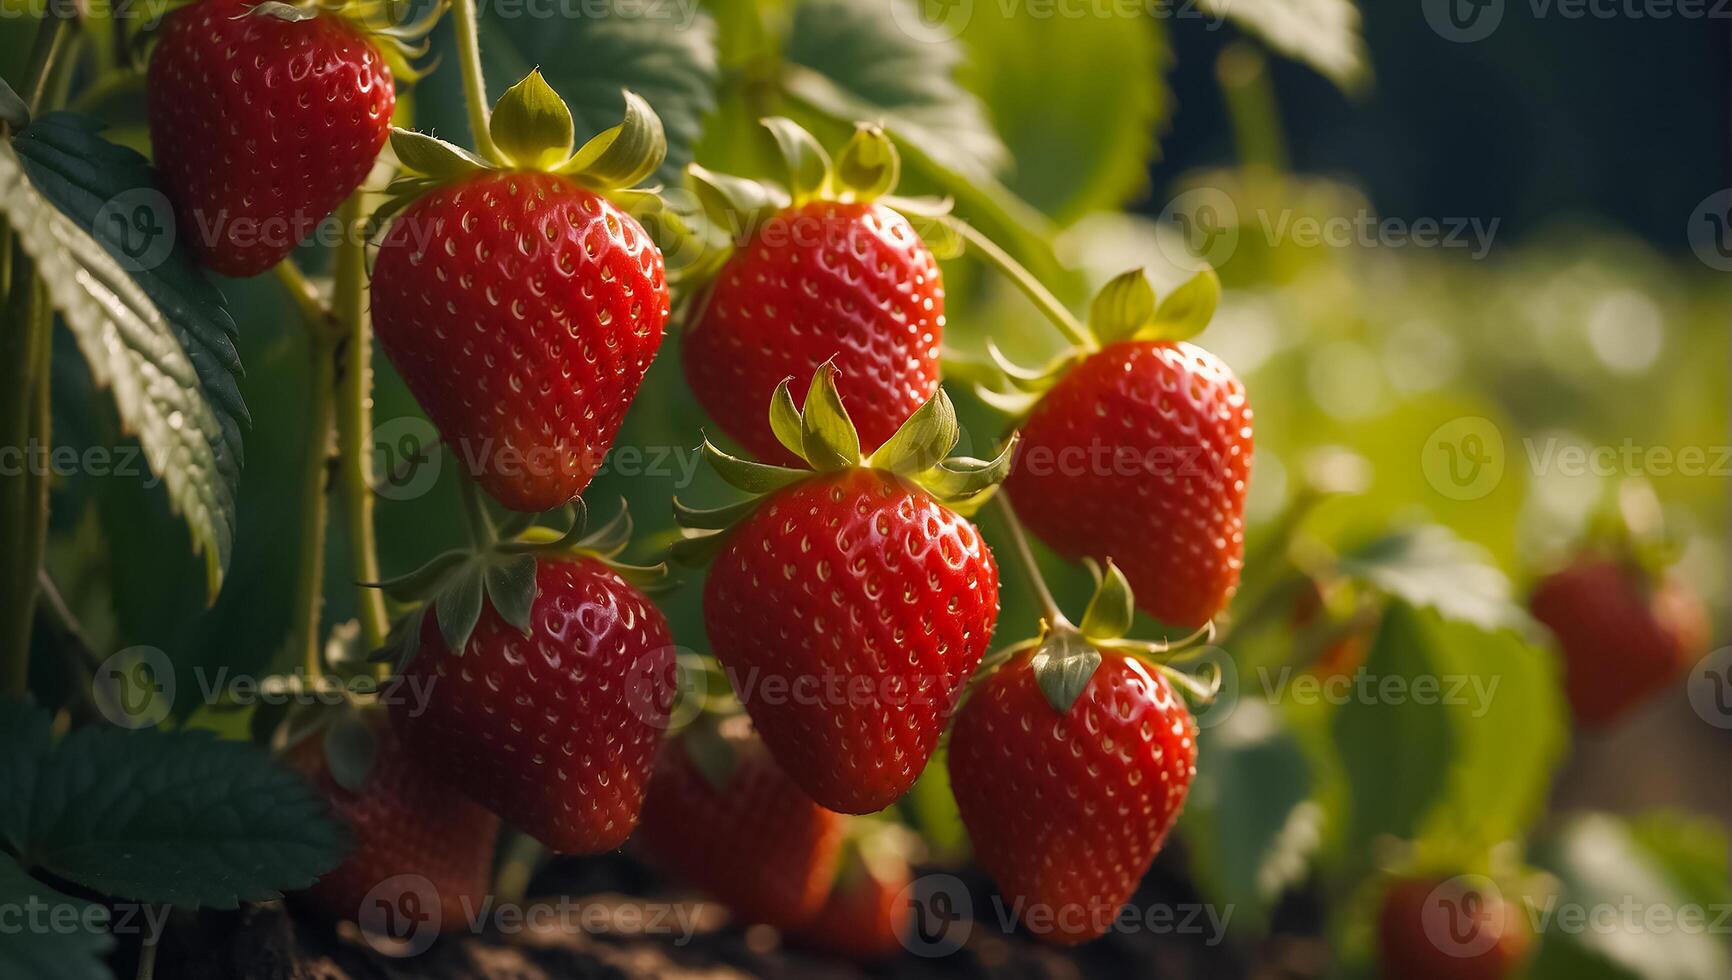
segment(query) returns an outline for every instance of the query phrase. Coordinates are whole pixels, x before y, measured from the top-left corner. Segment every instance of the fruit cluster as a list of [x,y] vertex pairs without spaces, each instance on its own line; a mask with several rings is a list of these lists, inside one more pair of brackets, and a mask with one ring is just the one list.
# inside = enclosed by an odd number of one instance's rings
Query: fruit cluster
[[[362,184],[387,142],[399,170],[377,215],[389,219],[371,268],[370,309],[379,345],[464,468],[472,545],[380,586],[406,611],[385,652],[401,678],[430,692],[426,703],[383,719],[350,710],[301,729],[290,755],[356,827],[357,850],[308,900],[349,916],[378,882],[410,871],[434,879],[443,902],[482,891],[499,818],[563,854],[617,849],[637,830],[647,853],[754,921],[773,923],[814,944],[867,957],[895,948],[909,848],[877,814],[908,792],[948,733],[950,781],[980,862],[1043,939],[1066,944],[1102,935],[1164,843],[1196,772],[1196,728],[1183,697],[1207,688],[1166,661],[1177,646],[1128,638],[1136,609],[1201,637],[1238,587],[1253,422],[1245,391],[1226,364],[1187,340],[1210,320],[1220,286],[1207,268],[1162,303],[1139,269],[1106,285],[1084,329],[1052,302],[1074,347],[1038,372],[1002,365],[1016,392],[983,391],[1013,422],[992,459],[953,457],[961,432],[941,375],[946,302],[940,261],[971,241],[1004,257],[937,202],[897,197],[898,151],[884,132],[864,124],[834,157],[789,120],[766,120],[788,170],[781,185],[690,169],[705,214],[682,220],[639,184],[660,165],[666,142],[653,108],[629,92],[622,122],[579,147],[570,111],[534,72],[495,105],[480,153],[389,125],[396,95],[386,47],[415,31],[380,27],[344,8],[202,0],[171,15],[151,65],[152,138],[184,227],[214,230],[198,253],[216,271],[247,276],[272,267]],[[709,566],[703,596],[706,645],[733,689],[673,739],[663,740],[679,687],[673,635],[650,595],[667,570],[620,564],[630,519],[588,531],[582,501],[673,321],[681,331],[685,377],[704,412],[757,462],[703,444],[715,472],[747,497],[714,510],[673,503],[685,532],[672,557]],[[1041,635],[992,650],[1000,606],[1000,562],[972,517],[991,504],[1043,600]],[[1063,557],[1090,562],[1100,585],[1074,625],[1045,594],[1022,525]],[[719,228],[730,242],[671,282],[661,247],[670,235],[714,242]],[[287,228],[279,240],[239,240],[237,228]]]

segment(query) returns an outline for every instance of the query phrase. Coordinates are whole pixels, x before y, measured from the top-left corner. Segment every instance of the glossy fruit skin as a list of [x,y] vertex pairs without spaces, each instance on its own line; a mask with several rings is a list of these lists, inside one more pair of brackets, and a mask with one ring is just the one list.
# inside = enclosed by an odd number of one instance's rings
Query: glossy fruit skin
[[248,15],[250,0],[203,0],[169,15],[148,71],[148,116],[155,161],[175,206],[179,236],[205,265],[227,276],[255,276],[279,262],[365,180],[387,137],[395,102],[392,75],[375,44],[342,19],[328,13],[297,23],[266,15]]
[[[437,770],[408,753],[387,724],[376,725],[377,754],[359,794],[340,787],[328,769],[320,736],[312,736],[295,745],[287,754],[287,763],[308,777],[353,835],[353,847],[340,865],[295,899],[332,918],[371,923],[381,900],[394,909],[413,910],[416,903],[437,897],[440,932],[464,930],[488,893],[500,820],[486,809],[452,792]],[[374,890],[400,876],[420,876],[433,886],[431,895],[419,881],[379,892]],[[434,910],[421,907],[422,916]]]
[[1577,724],[1590,729],[1609,727],[1682,675],[1708,643],[1707,614],[1694,590],[1674,577],[1651,588],[1643,572],[1606,557],[1584,553],[1570,565],[1539,582],[1529,601],[1533,615],[1555,633],[1565,661],[1565,687]]
[[1108,652],[1071,710],[1060,716],[1041,693],[1026,651],[993,673],[961,708],[948,746],[952,790],[978,860],[1012,908],[1020,901],[1023,926],[1043,941],[1064,945],[1095,939],[1108,929],[1150,865],[1178,817],[1196,770],[1196,725],[1183,702],[1161,673],[1135,659]]
[[582,493],[599,468],[662,340],[670,303],[661,253],[635,219],[605,198],[556,175],[527,171],[487,172],[430,192],[396,217],[379,250],[372,281],[372,307],[379,343],[462,465],[502,505],[525,513],[560,507]]
[[822,363],[835,357],[840,394],[867,453],[879,446],[918,408],[936,394],[940,379],[940,350],[945,322],[942,277],[935,259],[904,217],[882,205],[819,200],[777,214],[740,246],[721,269],[699,315],[683,340],[683,370],[698,401],[721,428],[759,459],[787,466],[795,461],[769,430],[766,409],[778,384],[792,377],[796,405],[804,405],[807,382]]
[[906,950],[905,942],[912,924],[912,908],[904,892],[911,883],[913,875],[906,865],[902,865],[889,874],[878,874],[859,867],[853,876],[839,877],[817,915],[789,936],[790,942],[815,951],[863,962],[872,962],[892,957]]
[[705,627],[714,652],[765,742],[795,781],[820,804],[843,813],[875,813],[903,795],[924,769],[958,694],[989,644],[998,613],[998,569],[975,526],[917,488],[881,471],[855,469],[817,476],[775,492],[734,529],[709,574],[704,597]]
[[1253,446],[1252,413],[1243,387],[1228,366],[1208,352],[1184,342],[1128,341],[1108,345],[1073,368],[1042,397],[1025,424],[1017,462],[1005,486],[1019,516],[1033,533],[1067,558],[1113,559],[1132,586],[1138,607],[1172,627],[1198,628],[1224,608],[1237,588],[1243,553],[1243,513]]
[[[1520,909],[1495,894],[1447,885],[1444,879],[1400,878],[1389,886],[1378,918],[1378,962],[1383,980],[1503,980],[1514,977],[1531,943],[1531,933]],[[1464,910],[1470,917],[1462,921]]]
[[426,690],[425,705],[406,693],[392,707],[392,719],[408,746],[435,764],[448,783],[560,854],[598,853],[618,847],[634,829],[674,695],[675,652],[666,619],[642,593],[596,559],[540,560],[530,637],[515,630],[487,603],[464,655],[450,653],[431,615],[424,621],[420,651],[403,671],[406,692]]
[[680,740],[669,741],[655,770],[636,841],[659,866],[725,903],[741,921],[789,928],[807,922],[824,904],[842,847],[845,818],[816,804],[788,776],[756,737],[729,738],[735,754],[734,770],[719,788],[694,765]]

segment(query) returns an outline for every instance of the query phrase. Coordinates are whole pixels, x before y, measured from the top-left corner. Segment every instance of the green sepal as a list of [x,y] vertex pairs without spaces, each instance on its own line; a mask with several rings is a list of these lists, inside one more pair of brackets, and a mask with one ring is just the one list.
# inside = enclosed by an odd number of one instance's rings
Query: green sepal
[[21,130],[29,124],[30,114],[27,104],[4,80],[0,80],[0,121],[10,126],[14,132]]
[[302,6],[271,0],[246,8],[240,16],[266,16],[292,23],[303,22],[317,18],[322,10],[317,6]]
[[872,201],[890,193],[897,186],[900,175],[900,159],[894,144],[880,126],[869,124],[858,124],[854,134],[837,155],[833,168],[833,189],[858,201]]
[[1221,283],[1213,267],[1205,266],[1202,270],[1176,289],[1160,303],[1148,328],[1140,336],[1176,341],[1186,340],[1201,332],[1209,323],[1218,307],[1221,296]]
[[428,597],[436,590],[436,586],[452,571],[472,559],[474,553],[464,550],[452,550],[441,554],[412,572],[377,583],[369,583],[382,590],[388,597],[401,602],[419,601]]
[[822,147],[810,133],[791,120],[783,117],[767,117],[759,120],[772,136],[780,153],[785,169],[785,183],[794,205],[798,205],[817,196],[828,184],[831,171],[831,161]]
[[488,561],[484,567],[483,578],[487,599],[503,620],[526,635],[530,633],[532,607],[537,594],[536,572],[538,563],[533,555],[510,555]]
[[537,170],[551,169],[571,158],[574,136],[574,123],[569,108],[536,69],[506,91],[494,106],[489,124],[490,135],[505,158],[501,163]]
[[[660,591],[674,586],[665,563],[647,566],[629,564],[616,560],[630,542],[634,527],[629,507],[623,497],[615,515],[599,527],[589,529],[589,511],[584,501],[579,497],[570,504],[552,513],[561,518],[566,528],[563,532],[532,523],[513,536],[493,546],[492,568],[527,561],[532,563],[519,575],[527,575],[533,581],[536,560],[541,558],[586,557],[598,561],[632,585],[646,592]],[[528,600],[532,603],[536,593],[531,589]],[[527,631],[528,618],[526,610],[523,628]]]
[[[862,462],[861,446],[856,428],[847,413],[836,385],[837,369],[832,359],[819,366],[808,390],[804,409],[801,415],[801,455],[816,472],[836,471],[860,466]],[[772,426],[774,422],[775,411],[772,407]]]
[[720,477],[729,485],[748,493],[757,494],[769,493],[811,476],[810,472],[740,459],[723,452],[706,438],[703,444],[702,451],[705,458]]
[[459,567],[440,585],[431,602],[439,631],[448,649],[459,657],[466,653],[467,645],[481,615],[486,588],[484,564],[478,561],[470,561]]
[[903,423],[893,435],[870,456],[867,466],[906,475],[915,475],[935,467],[949,455],[960,439],[960,428],[953,404],[941,386],[937,393]]
[[337,711],[325,726],[321,746],[328,771],[337,784],[352,793],[360,793],[376,760],[378,747],[377,739],[361,710],[349,706]]
[[914,480],[942,502],[962,501],[991,490],[1003,482],[1008,475],[1014,460],[1015,449],[1020,438],[1020,433],[1013,433],[998,455],[990,460],[981,460],[969,457],[957,457],[945,460],[915,476]]
[[1003,392],[983,386],[975,386],[975,394],[978,399],[1012,419],[1026,418],[1043,396],[1039,393],[1018,391],[1012,392]]
[[1040,394],[1051,388],[1084,354],[1079,351],[1073,350],[1063,353],[1044,366],[1036,369],[1024,368],[1012,361],[989,339],[987,343],[987,352],[993,363],[1010,383],[1021,392]]
[[1102,661],[1101,652],[1074,628],[1062,625],[1048,632],[1029,662],[1037,683],[1050,705],[1061,714],[1067,713],[1084,691]]
[[[933,219],[914,212],[908,212],[899,207],[895,209],[911,219],[911,223],[923,242],[937,260],[953,260],[961,257],[966,251],[966,242],[951,222]],[[879,203],[888,203],[886,198]]]
[[788,207],[791,202],[786,191],[770,183],[714,172],[694,163],[687,166],[686,182],[710,223],[726,232],[731,240],[742,240],[773,214]]
[[[671,545],[668,554],[671,561],[688,568],[701,568],[712,562],[728,539],[727,529],[710,530],[690,530]],[[746,503],[752,505],[746,510],[747,514],[755,508],[758,501],[754,499]]]
[[733,745],[712,725],[698,725],[691,728],[683,736],[683,747],[691,763],[712,787],[719,790],[727,785],[737,768],[738,755]]
[[1092,301],[1089,321],[1090,329],[1103,345],[1132,337],[1151,323],[1156,312],[1156,294],[1141,267],[1117,275],[1105,285]]
[[759,502],[755,499],[749,499],[721,507],[709,509],[691,508],[675,498],[673,502],[674,515],[677,523],[682,527],[701,531],[706,530],[717,531],[729,529],[754,510]]
[[488,167],[488,163],[480,157],[456,145],[416,131],[393,127],[390,138],[392,149],[405,169],[442,181],[454,180]]
[[781,445],[795,456],[804,458],[804,423],[800,409],[796,406],[791,391],[792,377],[781,381],[773,393],[769,416],[769,424],[773,434]]
[[633,187],[655,172],[666,156],[668,143],[661,119],[644,99],[630,90],[621,90],[626,107],[622,122],[587,141],[557,172],[600,190],[621,190]]
[[1094,641],[1106,641],[1119,639],[1128,633],[1134,618],[1134,601],[1131,589],[1122,571],[1109,557],[1097,583],[1097,588],[1086,609],[1078,627],[1085,637]]

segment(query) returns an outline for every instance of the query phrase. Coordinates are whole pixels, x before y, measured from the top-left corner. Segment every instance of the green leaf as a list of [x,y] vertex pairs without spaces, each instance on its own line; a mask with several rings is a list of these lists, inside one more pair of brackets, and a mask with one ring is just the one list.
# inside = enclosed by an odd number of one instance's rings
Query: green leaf
[[[656,182],[676,187],[706,118],[715,107],[717,72],[714,24],[709,14],[692,5],[667,4],[650,11],[640,0],[600,0],[583,8],[583,16],[555,18],[515,16],[488,5],[481,16],[482,57],[491,96],[497,98],[507,82],[520,78],[539,65],[545,79],[565,100],[580,138],[618,126],[627,111],[622,90],[631,90],[654,107],[664,129],[668,152],[653,176]],[[448,134],[468,133],[459,72],[435,71],[417,86],[416,113],[422,128]],[[448,65],[456,63],[452,32],[440,30],[433,55]]]
[[1531,620],[1512,599],[1508,579],[1474,546],[1459,539],[1450,529],[1434,524],[1394,532],[1340,557],[1339,568],[1345,574],[1363,579],[1379,589],[1412,604],[1434,608],[1448,618],[1463,620],[1488,630],[1504,627],[1525,628]]
[[620,189],[634,187],[657,170],[666,156],[668,147],[666,134],[659,116],[639,95],[627,90],[622,93],[627,107],[621,123],[590,139],[560,172],[586,179],[588,183],[606,189]]
[[759,502],[756,497],[714,509],[700,509],[688,507],[676,498],[673,502],[676,520],[681,527],[702,530],[723,530],[729,528],[757,508]]
[[68,896],[29,876],[12,858],[0,854],[0,908],[11,910],[19,919],[9,923],[0,946],[0,976],[11,978],[53,977],[57,980],[113,980],[104,959],[115,945],[107,927],[111,917],[106,907]]
[[1084,636],[1096,641],[1117,639],[1125,636],[1131,627],[1135,612],[1132,591],[1123,573],[1109,557],[1100,582],[1078,626]]
[[77,730],[60,743],[38,777],[26,861],[107,896],[187,907],[235,908],[240,901],[265,901],[310,884],[342,859],[345,837],[307,781],[274,762],[265,751],[250,744],[217,740],[207,732],[123,731],[94,727]]
[[871,467],[909,475],[918,474],[935,466],[951,452],[959,441],[961,432],[954,406],[945,390],[941,386],[938,392],[905,421],[889,439],[873,453],[868,463]]
[[441,180],[451,180],[487,167],[487,162],[465,149],[423,133],[393,127],[390,139],[393,151],[405,168]]
[[993,131],[978,100],[956,81],[956,69],[964,54],[956,40],[921,36],[907,29],[921,20],[912,0],[807,0],[795,6],[784,50],[784,87],[831,117],[850,122],[875,122],[958,172],[971,177],[988,177],[1009,160],[1003,145]]
[[782,446],[797,457],[804,457],[803,418],[791,395],[791,378],[780,381],[773,395],[769,412],[769,422],[772,432]]
[[574,138],[574,126],[571,112],[543,78],[539,70],[532,70],[519,82],[506,91],[493,108],[489,124],[491,135],[510,163],[530,169],[547,169],[564,161],[571,155]]
[[894,144],[879,126],[862,124],[837,156],[834,168],[836,190],[850,193],[857,200],[870,201],[891,193],[897,186],[900,175],[900,159]]
[[[1089,322],[1090,329],[1103,345],[1132,337],[1152,321],[1156,306],[1156,294],[1143,269],[1139,267],[1117,275],[1104,286],[1092,301]],[[997,357],[997,351],[995,346],[992,351]]]
[[702,450],[706,460],[721,478],[731,486],[751,494],[762,494],[771,492],[811,476],[811,472],[749,461],[740,459],[724,453],[706,439]]
[[0,843],[13,854],[23,853],[28,836],[30,815],[40,765],[48,755],[52,744],[51,717],[47,711],[32,704],[13,701],[0,701]]
[[1053,709],[1061,714],[1067,713],[1086,688],[1102,660],[1099,650],[1073,629],[1059,628],[1049,633],[1029,662],[1040,689]]
[[783,182],[796,204],[810,199],[828,183],[831,164],[827,153],[812,135],[793,121],[782,117],[769,117],[760,121],[774,139],[784,167]]
[[1361,31],[1361,13],[1351,0],[1201,0],[1201,9],[1217,17],[1226,17],[1259,36],[1274,49],[1306,63],[1333,81],[1338,87],[1350,93],[1360,90],[1368,80],[1369,64]]
[[485,588],[485,576],[477,561],[460,568],[441,584],[432,601],[439,631],[449,651],[460,657],[467,652],[467,644],[482,613]]
[[802,455],[815,471],[831,471],[860,465],[862,457],[858,434],[844,407],[835,380],[838,371],[833,361],[826,361],[816,372],[809,387],[802,416]]
[[693,163],[687,168],[686,179],[709,221],[725,231],[731,240],[740,240],[766,218],[789,205],[790,201],[784,190],[770,183],[714,172]]
[[532,608],[537,595],[537,560],[531,555],[514,555],[489,562],[484,574],[486,596],[497,613],[509,624],[525,634],[530,633]]
[[1019,436],[1014,434],[995,459],[985,461],[969,457],[953,457],[918,475],[916,481],[944,502],[969,498],[995,487],[1007,477],[1014,459],[1014,451]]
[[101,139],[98,122],[67,112],[41,117],[0,155],[0,203],[48,284],[50,296],[89,361],[96,383],[111,387],[122,423],[139,438],[152,471],[163,478],[172,505],[188,523],[196,550],[204,554],[209,595],[219,590],[232,552],[242,459],[241,430],[251,423],[236,381],[242,370],[234,346],[235,326],[221,294],[184,249],[173,244],[171,208],[154,186],[151,168],[136,152]]
[[1172,340],[1187,340],[1199,333],[1208,325],[1218,307],[1221,295],[1221,286],[1218,276],[1212,268],[1205,267],[1175,290],[1160,303],[1153,316],[1153,331],[1160,338]]

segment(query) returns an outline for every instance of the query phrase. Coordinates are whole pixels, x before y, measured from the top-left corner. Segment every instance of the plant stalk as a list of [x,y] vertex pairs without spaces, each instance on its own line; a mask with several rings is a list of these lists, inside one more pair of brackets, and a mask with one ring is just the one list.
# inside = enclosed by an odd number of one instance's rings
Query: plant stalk
[[335,281],[332,312],[344,335],[337,405],[339,484],[348,534],[351,570],[356,584],[361,630],[369,651],[384,646],[389,629],[389,614],[382,591],[359,583],[375,583],[381,580],[374,512],[374,473],[371,441],[373,396],[372,335],[365,294],[365,258],[360,226],[362,202],[359,191],[337,212],[345,231],[335,256]]
[[457,41],[459,66],[463,84],[466,109],[475,147],[482,156],[496,162],[503,158],[491,135],[489,123],[489,105],[479,48],[479,27],[475,0],[452,0],[451,15]]
[[319,628],[321,616],[328,511],[327,492],[327,468],[330,457],[335,396],[335,351],[326,336],[316,331],[309,336],[312,375],[308,389],[306,457],[302,474],[299,551],[296,569],[294,616],[290,639],[310,679],[322,674]]
[[1068,623],[1042,575],[1024,531],[1010,504],[1009,498],[1001,487],[993,496],[991,503],[996,507],[1012,541],[1012,553],[1031,587],[1041,608],[1043,618],[1049,627],[1057,628]]
[[71,0],[49,0],[45,8],[42,22],[38,29],[29,58],[24,85],[18,91],[33,116],[40,113],[50,90],[56,66],[76,39],[78,30],[77,15]]
[[1094,349],[1097,345],[1095,340],[1062,302],[1055,296],[1030,272],[993,241],[965,221],[952,217],[947,222],[975,252],[1009,279],[1060,331],[1073,344],[1085,349]]
[[19,473],[0,477],[0,557],[4,570],[0,578],[0,697],[21,697],[27,692],[30,643],[47,527],[49,485],[41,454],[46,452],[50,433],[48,361],[51,342],[52,312],[34,275],[34,265],[9,236],[12,290],[5,305],[5,324],[0,330],[0,385],[10,396],[0,412],[0,447],[19,452]]

